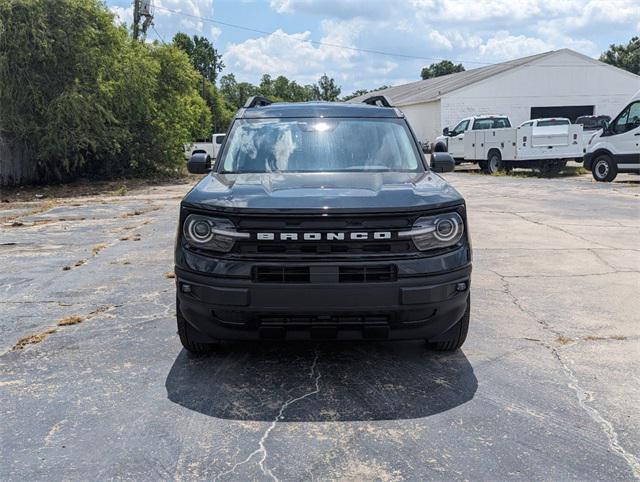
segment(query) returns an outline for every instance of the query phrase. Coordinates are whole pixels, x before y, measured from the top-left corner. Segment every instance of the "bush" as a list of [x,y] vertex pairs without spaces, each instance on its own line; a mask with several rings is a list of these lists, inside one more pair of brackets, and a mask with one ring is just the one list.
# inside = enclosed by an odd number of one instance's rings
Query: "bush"
[[[0,5],[0,138],[23,154],[0,159],[0,184],[63,181],[83,176],[107,178],[125,175],[137,175],[176,169],[182,164],[182,145],[197,137],[203,137],[211,131],[211,113],[197,91],[198,77],[186,55],[173,46],[150,45],[132,41],[125,28],[114,25],[113,16],[99,0],[4,0]],[[19,162],[31,165],[19,166]]]

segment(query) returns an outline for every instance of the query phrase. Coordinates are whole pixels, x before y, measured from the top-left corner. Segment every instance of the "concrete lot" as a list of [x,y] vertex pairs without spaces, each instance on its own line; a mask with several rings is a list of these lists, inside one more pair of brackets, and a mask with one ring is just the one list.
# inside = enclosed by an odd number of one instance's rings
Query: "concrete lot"
[[[587,176],[559,179],[492,177],[458,172],[446,176],[467,198],[474,250],[472,327],[464,349],[450,356],[428,352],[420,342],[398,343],[296,345],[232,345],[211,357],[195,358],[184,353],[175,334],[172,250],[179,199],[188,186],[162,186],[121,197],[69,199],[53,204],[0,205],[6,223],[0,230],[0,479],[125,479],[320,480],[530,479],[629,480],[640,473],[640,177],[622,176],[614,184],[596,184]],[[30,344],[15,350],[18,339],[37,334]]]

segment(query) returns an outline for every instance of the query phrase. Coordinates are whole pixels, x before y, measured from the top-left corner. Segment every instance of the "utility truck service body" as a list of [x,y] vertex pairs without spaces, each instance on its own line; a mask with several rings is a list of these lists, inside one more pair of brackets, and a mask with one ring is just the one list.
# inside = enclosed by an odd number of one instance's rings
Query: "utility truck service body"
[[[582,126],[571,124],[569,120],[564,118],[544,119],[536,119],[525,122],[516,128],[507,127],[499,128],[473,128],[481,121],[486,121],[487,117],[475,117],[470,119],[468,129],[458,136],[454,152],[448,151],[457,161],[478,163],[485,173],[494,173],[502,169],[509,169],[514,167],[537,168],[543,171],[552,171],[562,169],[568,160],[580,159],[583,154]],[[506,119],[503,117],[491,116],[487,119]]]
[[226,134],[222,133],[217,133],[212,136],[211,140],[207,140],[203,139],[197,140],[191,144],[186,144],[184,147],[185,158],[189,160],[193,154],[208,154],[212,159],[216,159],[222,143]]

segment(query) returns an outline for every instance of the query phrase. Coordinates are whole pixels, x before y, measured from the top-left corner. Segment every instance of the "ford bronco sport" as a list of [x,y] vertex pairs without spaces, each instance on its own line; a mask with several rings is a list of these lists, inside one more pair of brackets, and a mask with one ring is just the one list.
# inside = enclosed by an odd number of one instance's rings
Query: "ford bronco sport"
[[405,116],[381,95],[359,104],[317,102],[272,104],[266,98],[251,98],[235,117],[213,169],[207,154],[194,154],[187,165],[192,173],[209,173],[182,199],[175,253],[178,334],[184,347],[191,352],[205,352],[220,340],[425,339],[434,350],[454,351],[464,343],[469,326],[471,253],[464,198],[435,172],[452,171],[455,161],[446,153],[434,153],[429,167]]

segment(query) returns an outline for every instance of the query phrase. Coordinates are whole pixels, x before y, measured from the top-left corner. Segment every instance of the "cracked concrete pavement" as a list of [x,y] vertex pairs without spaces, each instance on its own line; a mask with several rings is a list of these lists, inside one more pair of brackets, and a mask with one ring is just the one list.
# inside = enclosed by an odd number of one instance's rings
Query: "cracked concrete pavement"
[[[106,479],[322,480],[529,479],[627,480],[640,477],[640,306],[640,188],[638,176],[620,176],[615,184],[596,184],[588,176],[558,179],[491,177],[459,172],[445,175],[467,199],[474,250],[471,329],[463,350],[450,355],[429,353],[421,343],[232,344],[207,358],[192,357],[182,350],[175,332],[172,251],[179,199],[188,186],[162,186],[119,197],[68,198],[52,205],[0,206],[0,218],[12,218],[0,228],[0,397],[0,480]],[[58,327],[58,321],[73,316],[82,320]],[[33,336],[19,349],[11,349],[20,340]]]

